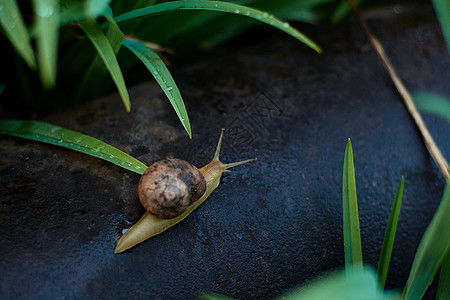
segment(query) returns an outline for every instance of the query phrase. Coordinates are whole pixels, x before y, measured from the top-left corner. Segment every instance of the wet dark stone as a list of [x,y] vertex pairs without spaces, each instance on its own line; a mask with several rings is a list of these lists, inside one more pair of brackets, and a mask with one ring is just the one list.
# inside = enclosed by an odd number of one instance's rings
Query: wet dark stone
[[[132,154],[147,164],[166,157],[182,158],[200,167],[211,160],[221,127],[225,127],[222,161],[229,162],[255,157],[259,160],[233,170],[204,204],[180,224],[121,255],[113,255],[113,249],[123,230],[138,220],[143,212],[137,196],[138,175],[92,157],[52,146],[0,136],[0,294],[2,299],[31,298],[113,298],[190,299],[205,290],[243,299],[269,299],[343,264],[341,184],[344,150],[349,136],[353,142],[364,262],[376,268],[391,203],[401,176],[406,178],[404,200],[387,284],[390,289],[404,286],[419,241],[441,198],[445,182],[422,143],[418,133],[386,74],[354,19],[350,19],[335,27],[296,25],[323,46],[324,54],[317,55],[293,38],[267,27],[256,30],[257,39],[248,35],[226,46],[230,51],[207,62],[176,73],[176,80],[186,100],[194,135],[190,141],[159,87],[153,81],[131,89],[132,112],[127,115],[117,94],[45,120],[91,135]],[[431,4],[410,6],[385,6],[367,11],[365,15],[410,91],[427,90],[450,97],[450,60]],[[445,156],[450,158],[450,131],[447,122],[425,113],[425,120]]]

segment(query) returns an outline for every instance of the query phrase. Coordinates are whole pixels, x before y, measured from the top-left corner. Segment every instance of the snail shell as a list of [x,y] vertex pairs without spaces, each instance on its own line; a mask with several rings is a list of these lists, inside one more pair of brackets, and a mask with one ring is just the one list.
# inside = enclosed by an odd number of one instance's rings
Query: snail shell
[[181,215],[189,206],[200,198],[206,192],[206,183],[205,179],[198,169],[193,165],[181,159],[164,159],[153,164],[145,171],[140,180],[138,191],[140,201],[146,210],[152,214],[162,219],[169,219]]

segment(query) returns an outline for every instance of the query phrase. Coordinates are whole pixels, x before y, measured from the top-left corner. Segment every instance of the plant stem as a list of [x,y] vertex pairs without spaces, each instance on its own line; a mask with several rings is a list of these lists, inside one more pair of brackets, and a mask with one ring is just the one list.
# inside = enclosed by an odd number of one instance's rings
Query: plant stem
[[360,25],[371,44],[381,62],[388,73],[399,93],[403,102],[421,134],[425,145],[441,172],[447,182],[450,182],[450,175],[448,163],[436,144],[426,125],[417,109],[415,104],[411,95],[396,72],[392,64],[387,56],[381,43],[371,30],[367,23],[361,18],[357,7],[353,0],[348,0],[349,3],[356,16]]

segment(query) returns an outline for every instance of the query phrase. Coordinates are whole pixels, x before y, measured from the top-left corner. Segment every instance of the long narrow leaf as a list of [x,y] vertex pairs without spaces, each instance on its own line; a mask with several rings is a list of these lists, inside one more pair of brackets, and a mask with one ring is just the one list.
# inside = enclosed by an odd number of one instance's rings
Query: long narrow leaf
[[238,14],[252,18],[273,26],[287,33],[305,44],[314,50],[320,53],[321,51],[320,47],[302,33],[281,20],[266,12],[236,4],[218,1],[198,0],[183,0],[164,3],[132,11],[121,15],[115,18],[117,22],[120,22],[132,19],[160,14],[180,10],[206,10]]
[[450,123],[450,99],[447,98],[439,94],[428,92],[422,91],[413,93],[413,97],[416,104],[418,111],[429,112],[441,117],[445,120]]
[[116,56],[112,47],[107,38],[102,31],[99,25],[94,22],[90,22],[84,21],[79,23],[81,27],[85,32],[88,37],[91,41],[103,61],[111,76],[120,94],[124,104],[127,111],[130,111],[130,101],[128,93]]
[[182,98],[178,88],[169,71],[163,62],[156,53],[144,44],[140,42],[131,40],[124,40],[123,45],[125,46],[141,60],[157,81],[168,98],[185,129],[191,138],[192,137],[190,124],[187,112]]
[[54,0],[33,0],[36,17],[37,47],[37,54],[39,71],[43,84],[46,88],[50,88],[54,86],[56,78],[57,55],[59,30],[59,8],[57,2]]
[[93,19],[99,16],[104,15],[107,9],[109,9],[109,4],[112,0],[86,0],[84,4],[84,13],[87,18],[89,18]]
[[363,263],[362,258],[361,242],[359,221],[357,201],[356,187],[354,167],[352,146],[349,138],[345,153],[343,172],[343,231],[344,241],[345,263],[346,271],[356,270],[362,268]]
[[402,201],[404,185],[404,177],[402,177],[397,190],[395,196],[390,213],[387,225],[383,243],[378,264],[377,275],[381,289],[384,289],[385,284],[388,271],[392,251],[394,243],[397,225]]
[[0,134],[9,135],[51,144],[67,148],[94,156],[110,162],[128,170],[135,172],[142,175],[147,168],[143,163],[118,149],[104,142],[89,136],[58,126],[43,122],[22,120],[0,120]]
[[0,4],[0,23],[3,29],[5,34],[11,43],[26,62],[30,68],[35,69],[36,65],[34,54],[30,41],[30,37],[23,20],[19,9],[16,0],[3,0]]
[[437,293],[436,296],[436,300],[446,300],[450,299],[450,249],[448,249],[444,259],[442,263]]
[[[349,0],[341,0],[341,1],[337,6],[329,20],[333,23],[337,23],[339,22],[348,15],[351,11]],[[353,0],[355,4],[359,6],[368,1],[369,0]]]
[[362,269],[349,272],[348,271],[342,272],[343,271],[328,274],[317,280],[311,282],[300,288],[295,289],[279,298],[279,300],[315,300],[334,299],[357,300],[390,300],[399,299],[399,295],[391,292],[383,292],[379,287],[375,273],[370,267],[363,270]]
[[210,293],[209,293],[204,292],[199,294],[199,298],[202,300],[232,300],[235,298],[231,298],[226,296]]
[[447,183],[443,197],[439,206],[424,234],[417,250],[410,273],[407,283],[403,292],[403,299],[421,299],[428,287],[431,283],[435,274],[440,267],[446,253],[448,253],[450,246],[450,185]]
[[450,1],[446,0],[433,0],[434,7],[441,25],[441,28],[443,32],[447,45],[447,47],[450,54]]
[[[108,71],[101,57],[98,54],[87,70],[80,84],[76,98],[78,102],[87,98],[93,98],[101,94],[108,89],[109,85],[104,83],[104,81],[108,75]],[[107,21],[108,26],[105,35],[113,50],[116,56],[120,49],[124,36],[114,19],[112,17],[112,12],[108,6],[107,13],[103,16]]]

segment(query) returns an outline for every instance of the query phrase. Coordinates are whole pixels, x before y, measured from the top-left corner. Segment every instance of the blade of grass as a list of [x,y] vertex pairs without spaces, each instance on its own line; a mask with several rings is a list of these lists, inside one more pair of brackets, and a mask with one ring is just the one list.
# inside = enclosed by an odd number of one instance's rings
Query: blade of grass
[[439,281],[438,288],[436,296],[436,300],[446,300],[450,299],[450,249],[448,249],[444,259],[443,260],[440,272],[440,276]]
[[415,99],[417,108],[419,111],[428,112],[432,113],[439,116],[445,120],[450,123],[450,99],[444,97],[440,95],[435,93],[421,91],[423,92],[419,92],[413,93],[413,98]]
[[370,267],[356,271],[346,272],[341,271],[328,274],[288,293],[277,299],[280,300],[312,300],[335,299],[358,300],[388,300],[399,299],[399,294],[388,292],[383,293],[379,288],[376,276],[374,272]]
[[[78,90],[76,98],[76,102],[80,102],[85,99],[93,98],[98,96],[108,89],[109,85],[104,83],[104,81],[108,75],[108,70],[100,56],[97,55],[86,72]],[[116,55],[119,52],[124,36],[114,19],[112,17],[112,12],[108,6],[107,13],[103,17],[106,19],[108,26],[106,30],[106,37]]]
[[439,21],[441,25],[441,28],[447,44],[447,47],[450,54],[450,1],[446,0],[434,0],[431,2],[433,2]]
[[345,267],[346,271],[349,271],[361,269],[363,265],[362,256],[361,242],[359,221],[357,201],[356,186],[354,168],[352,145],[349,138],[345,153],[343,171],[343,231],[344,241],[345,263]]
[[127,111],[130,112],[130,101],[128,93],[116,56],[112,47],[104,33],[102,31],[99,25],[95,22],[84,21],[79,23],[80,26],[86,34],[91,41],[103,61],[111,76],[118,90]]
[[402,201],[404,185],[404,177],[402,177],[395,195],[388,221],[384,238],[379,260],[377,272],[377,276],[379,281],[380,287],[383,291],[385,284],[387,275],[392,251],[394,243],[397,225]]
[[59,8],[57,2],[54,0],[35,0],[33,1],[36,18],[37,48],[37,56],[40,76],[44,87],[48,89],[51,88],[55,85],[57,68],[58,41],[59,31]]
[[187,112],[182,98],[178,88],[169,71],[163,62],[156,53],[144,44],[138,41],[127,39],[123,41],[123,45],[127,47],[134,55],[140,59],[157,81],[168,98],[176,113],[189,136],[192,137],[190,124]]
[[[347,16],[351,11],[351,7],[348,1],[349,0],[341,0],[341,1],[337,6],[330,18],[330,21],[335,24],[339,22]],[[360,6],[369,0],[354,0],[357,5]]]
[[421,299],[432,281],[435,274],[441,265],[445,255],[450,250],[450,185],[447,184],[440,204],[424,234],[418,247],[411,269],[410,274],[403,293],[403,299]]
[[6,36],[16,50],[23,58],[30,68],[35,69],[36,65],[34,54],[30,41],[30,37],[24,22],[21,15],[19,8],[15,0],[3,0],[0,4],[0,23],[3,29]]
[[84,15],[88,18],[94,19],[99,16],[104,15],[107,9],[109,9],[109,4],[112,0],[86,0],[84,4]]
[[75,131],[70,130],[62,127],[43,122],[23,120],[0,120],[0,134],[9,135],[46,143],[75,150],[110,162],[128,170],[135,172],[142,175],[147,168],[143,163],[118,149],[102,141]]
[[273,26],[287,33],[305,44],[319,53],[321,52],[320,47],[302,33],[292,27],[287,23],[282,21],[270,14],[259,10],[231,3],[217,1],[197,0],[184,0],[180,1],[176,1],[159,4],[144,8],[135,10],[121,15],[115,18],[117,23],[128,20],[160,14],[180,10],[206,10],[238,14],[252,18]]
[[232,300],[235,298],[232,298],[221,295],[210,293],[209,293],[204,292],[199,294],[199,298],[202,300]]

